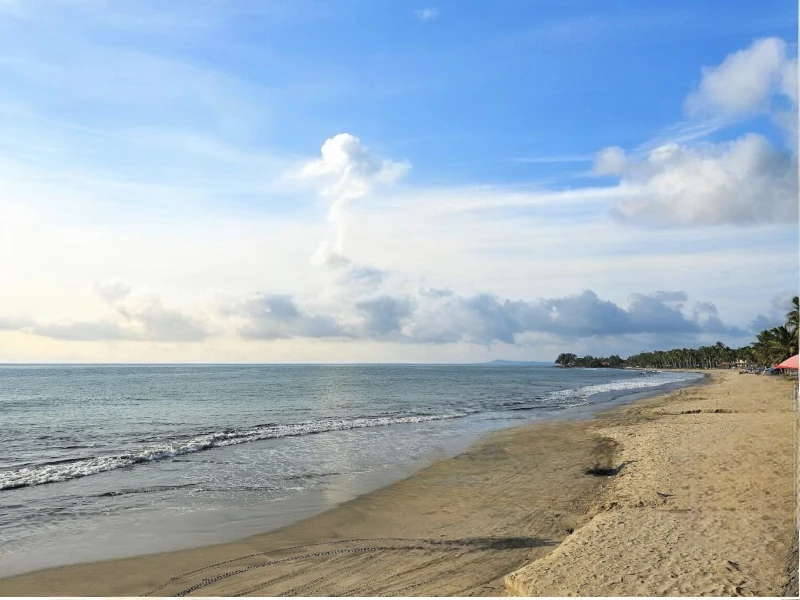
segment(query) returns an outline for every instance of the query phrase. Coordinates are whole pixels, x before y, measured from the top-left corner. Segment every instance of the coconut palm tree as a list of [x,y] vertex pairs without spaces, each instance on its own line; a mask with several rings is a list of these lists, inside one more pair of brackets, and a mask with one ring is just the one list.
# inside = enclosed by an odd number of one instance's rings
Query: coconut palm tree
[[800,312],[800,298],[797,296],[793,296],[792,303],[793,307],[791,311],[786,315],[786,325],[787,327],[791,326],[797,328],[800,324],[799,320]]
[[797,353],[797,341],[796,330],[790,329],[785,326],[779,326],[772,329],[773,333],[772,346],[774,350],[774,356],[776,356],[776,362],[781,362]]
[[676,368],[699,368],[703,369],[718,368],[724,364],[729,366],[738,361],[744,361],[746,365],[774,365],[798,353],[798,333],[800,333],[800,303],[797,295],[792,300],[792,310],[786,314],[786,324],[758,333],[756,342],[741,348],[731,348],[721,342],[708,346],[690,349],[685,348],[665,351],[643,352],[629,357],[626,362],[629,366],[659,368],[669,367]]
[[753,344],[753,349],[756,356],[761,363],[766,365],[779,363],[788,358],[797,352],[795,332],[784,326],[779,326],[771,329],[763,331],[757,335],[757,342]]
[[794,339],[794,343],[795,349],[797,349],[798,343],[798,333],[800,330],[800,301],[798,296],[793,296],[792,303],[793,307],[791,311],[786,314],[786,328],[792,332]]

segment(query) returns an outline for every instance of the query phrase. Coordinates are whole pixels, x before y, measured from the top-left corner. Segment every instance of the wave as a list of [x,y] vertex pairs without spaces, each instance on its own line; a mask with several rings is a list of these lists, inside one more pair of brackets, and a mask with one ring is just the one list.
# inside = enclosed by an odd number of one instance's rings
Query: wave
[[378,417],[332,420],[324,420],[284,425],[270,424],[243,430],[232,430],[208,433],[183,440],[168,440],[133,452],[59,461],[0,472],[0,490],[5,490],[66,481],[100,473],[154,462],[205,450],[267,439],[300,436],[327,432],[452,419],[464,417],[465,413],[445,415],[416,415],[400,417]]
[[550,400],[579,398],[584,399],[596,394],[616,391],[633,390],[662,386],[670,384],[699,379],[702,375],[658,372],[658,376],[642,377],[612,381],[607,383],[587,386],[575,389],[561,390],[547,394]]

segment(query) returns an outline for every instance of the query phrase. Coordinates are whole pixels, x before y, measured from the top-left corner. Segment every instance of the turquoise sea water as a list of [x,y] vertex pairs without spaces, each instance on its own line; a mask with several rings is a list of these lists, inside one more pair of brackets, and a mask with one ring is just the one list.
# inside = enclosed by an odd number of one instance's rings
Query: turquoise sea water
[[124,366],[0,366],[0,572],[0,576],[58,564],[185,547],[237,538],[296,520],[384,484],[435,458],[459,450],[482,433],[535,420],[564,416],[635,393],[696,380],[695,374],[558,368],[542,366],[323,365],[269,366]]

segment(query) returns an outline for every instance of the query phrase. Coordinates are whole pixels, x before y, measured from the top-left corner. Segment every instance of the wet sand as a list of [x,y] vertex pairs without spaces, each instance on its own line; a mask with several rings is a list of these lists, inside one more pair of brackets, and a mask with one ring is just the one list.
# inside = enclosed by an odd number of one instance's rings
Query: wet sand
[[537,595],[780,594],[787,584],[787,568],[795,523],[794,417],[790,381],[719,371],[710,383],[607,411],[592,420],[540,424],[493,433],[456,458],[440,461],[407,479],[280,530],[235,542],[189,550],[50,569],[0,580],[0,595],[205,596],[248,595],[503,595],[507,592]]

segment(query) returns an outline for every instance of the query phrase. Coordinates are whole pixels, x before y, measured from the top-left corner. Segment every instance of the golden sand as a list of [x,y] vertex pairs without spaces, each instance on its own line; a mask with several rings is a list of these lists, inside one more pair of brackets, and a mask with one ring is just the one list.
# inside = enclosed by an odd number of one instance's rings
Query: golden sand
[[[545,558],[512,573],[506,580],[509,592],[523,595],[716,596],[774,596],[783,594],[791,544],[796,541],[795,448],[796,422],[790,381],[720,372],[711,386],[680,391],[666,402],[633,407],[597,430],[599,434],[610,436],[620,444],[619,460],[627,465],[601,495],[592,519]],[[637,412],[640,418],[627,422]]]

